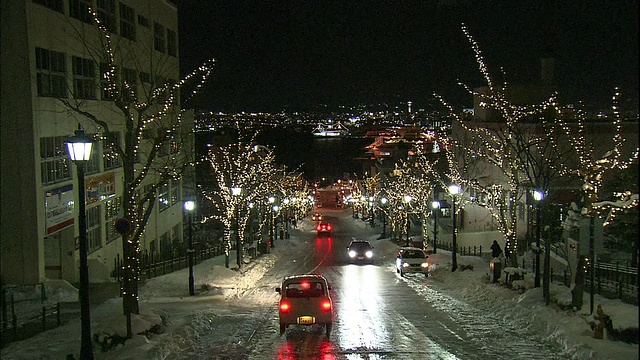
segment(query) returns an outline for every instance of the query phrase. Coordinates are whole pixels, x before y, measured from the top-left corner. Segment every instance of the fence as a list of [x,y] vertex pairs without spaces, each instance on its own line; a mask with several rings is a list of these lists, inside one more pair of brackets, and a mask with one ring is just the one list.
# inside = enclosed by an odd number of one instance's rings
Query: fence
[[60,303],[50,304],[46,304],[46,296],[43,283],[32,286],[3,286],[0,298],[1,316],[0,347],[3,347],[10,342],[27,338],[38,333],[61,324],[60,313]]
[[[140,278],[144,277],[147,279],[167,274],[188,267],[189,257],[187,254],[180,256],[175,256],[170,258],[162,257],[157,253],[146,251],[141,257],[139,262]],[[221,247],[217,248],[211,248],[194,250],[194,265],[206,259],[221,255],[224,253]],[[114,261],[114,269],[111,274],[111,277],[115,278],[118,282],[122,282],[124,260],[118,255]]]
[[[617,298],[627,302],[638,304],[638,269],[636,268],[622,265],[618,262],[614,263],[596,262],[594,268],[595,268],[594,281],[594,292],[609,298]],[[587,266],[587,271],[585,279],[585,284],[591,292],[591,271],[590,266]]]
[[[468,256],[482,256],[483,248],[480,244],[480,246],[456,246],[457,251],[455,252],[459,255]],[[447,250],[448,251],[452,251],[453,248],[452,243],[442,242],[437,242],[437,249]]]

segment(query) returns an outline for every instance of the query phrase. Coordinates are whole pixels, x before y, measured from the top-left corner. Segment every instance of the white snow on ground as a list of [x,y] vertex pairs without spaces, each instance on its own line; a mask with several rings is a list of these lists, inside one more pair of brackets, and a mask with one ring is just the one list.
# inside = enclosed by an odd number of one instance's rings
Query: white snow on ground
[[[133,316],[133,333],[141,333],[168,318],[169,324],[163,334],[150,336],[138,335],[111,351],[104,353],[94,346],[95,359],[120,359],[165,358],[160,349],[165,349],[169,352],[194,346],[191,338],[206,332],[209,320],[197,314],[211,308],[213,304],[230,304],[255,284],[273,264],[297,245],[295,232],[290,240],[279,240],[270,254],[260,256],[246,264],[241,272],[224,267],[224,256],[203,261],[194,267],[197,296],[188,296],[188,268],[151,279],[140,287],[140,315]],[[518,319],[519,323],[529,324],[529,331],[536,336],[552,338],[570,349],[579,349],[579,359],[638,359],[638,345],[593,338],[589,325],[589,294],[585,293],[585,304],[579,311],[561,310],[558,305],[568,305],[571,299],[570,289],[553,283],[550,290],[552,304],[545,307],[541,288],[533,288],[533,277],[529,273],[520,285],[527,290],[514,291],[502,285],[489,283],[489,262],[479,257],[458,256],[458,265],[473,265],[473,270],[451,272],[451,254],[440,250],[429,257],[432,281],[450,296],[491,312],[502,318]],[[26,340],[12,343],[1,350],[2,360],[20,359],[64,359],[67,354],[79,355],[80,323],[79,319],[45,332]],[[93,334],[126,334],[126,322],[122,312],[122,300],[115,298],[91,309]],[[610,315],[616,328],[638,327],[638,307],[596,295],[595,304],[601,304],[606,314]],[[77,301],[77,290],[64,281],[47,281],[47,292],[54,301]],[[371,241],[376,241],[376,251],[392,254],[399,248],[389,241],[376,240],[378,236],[369,235]],[[308,221],[299,221],[299,230],[308,231],[313,225]],[[362,220],[353,219],[353,223],[364,231],[367,226]],[[235,268],[235,252],[230,255],[231,266]],[[236,327],[235,323],[229,322],[229,328]]]

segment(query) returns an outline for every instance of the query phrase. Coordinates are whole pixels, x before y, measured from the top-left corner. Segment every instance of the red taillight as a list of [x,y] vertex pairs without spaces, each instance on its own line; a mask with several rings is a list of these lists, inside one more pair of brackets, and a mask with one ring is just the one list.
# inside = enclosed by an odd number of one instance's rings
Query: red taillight
[[331,230],[332,226],[331,228],[331,225],[327,225],[327,229],[330,230]]
[[290,304],[288,302],[282,301],[280,304],[280,312],[284,313],[288,313],[290,309]]
[[328,299],[324,299],[321,304],[321,307],[323,311],[330,311],[331,309],[331,301]]

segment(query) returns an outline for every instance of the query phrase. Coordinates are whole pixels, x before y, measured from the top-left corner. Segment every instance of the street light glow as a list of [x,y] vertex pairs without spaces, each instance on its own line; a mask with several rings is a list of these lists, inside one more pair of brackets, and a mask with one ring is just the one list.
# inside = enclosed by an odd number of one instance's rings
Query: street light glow
[[189,201],[185,201],[184,206],[185,210],[187,211],[191,211],[195,209],[195,202],[190,200]]

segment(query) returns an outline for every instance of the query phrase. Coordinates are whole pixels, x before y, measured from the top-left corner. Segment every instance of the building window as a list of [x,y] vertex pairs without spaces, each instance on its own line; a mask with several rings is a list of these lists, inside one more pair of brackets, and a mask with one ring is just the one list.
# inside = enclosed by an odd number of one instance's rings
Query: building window
[[100,21],[105,27],[108,31],[112,33],[117,34],[116,9],[115,0],[97,0],[97,7],[98,9],[97,16]]
[[65,54],[36,47],[37,91],[39,96],[58,97],[67,97],[66,69]]
[[173,205],[180,201],[180,181],[178,180],[172,180],[171,183],[171,195],[170,193],[171,199],[171,205]]
[[138,22],[138,24],[144,27],[149,28],[150,28],[150,24],[148,18],[145,17],[141,15],[139,15],[137,16]]
[[100,171],[100,153],[99,149],[98,142],[94,142],[91,153],[89,161],[86,163],[85,168],[85,173],[88,174],[92,174],[99,173]]
[[115,94],[116,90],[113,86],[116,82],[115,78],[117,73],[114,68],[113,74],[109,80],[109,72],[113,69],[106,63],[100,63],[100,76],[101,98],[103,100],[109,100],[111,101],[115,99]]
[[158,195],[158,199],[159,211],[161,212],[169,208],[170,206],[170,197],[169,199],[170,192],[169,183],[164,183],[166,184],[162,184],[159,188]]
[[165,53],[166,52],[165,35],[165,31],[164,27],[160,24],[156,22],[154,22],[154,47],[157,51]]
[[[137,88],[137,71],[133,69],[127,68],[122,68],[122,80],[123,96],[123,100],[129,101],[133,101]],[[128,85],[129,89],[126,89],[125,84]],[[133,94],[130,93],[133,92]]]
[[104,169],[108,170],[120,167],[121,165],[121,159],[118,153],[114,150],[115,146],[120,144],[120,134],[116,132],[111,132],[105,136],[102,146],[103,146],[103,157]]
[[63,13],[63,0],[33,0],[34,3],[42,5],[58,12]]
[[91,5],[89,0],[70,0],[69,5],[69,15],[74,18],[86,23],[91,24],[93,20],[93,15],[89,11],[90,5]]
[[87,240],[88,244],[89,252],[92,252],[101,248],[102,247],[101,234],[101,227],[100,206],[95,206],[88,209],[87,212]]
[[94,62],[90,60],[74,56],[72,58],[74,86],[74,97],[78,99],[96,99],[95,70]]
[[120,10],[120,35],[125,38],[134,41],[136,40],[136,26],[134,10],[130,7],[122,3],[119,4]]
[[117,239],[120,235],[115,229],[115,222],[120,216],[122,208],[122,196],[118,197],[114,197],[106,201],[105,202],[105,213],[106,235],[106,242],[109,243]]
[[177,39],[176,32],[170,29],[167,29],[167,51],[168,55],[176,57],[177,55]]
[[41,175],[42,184],[50,184],[65,180],[71,179],[70,164],[65,144],[66,138],[62,136],[55,137],[48,137],[40,138]]

